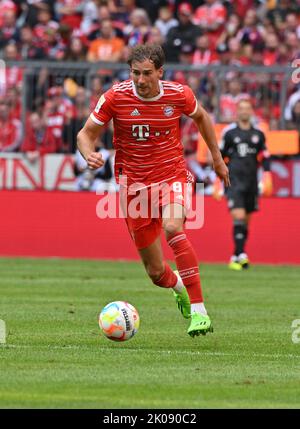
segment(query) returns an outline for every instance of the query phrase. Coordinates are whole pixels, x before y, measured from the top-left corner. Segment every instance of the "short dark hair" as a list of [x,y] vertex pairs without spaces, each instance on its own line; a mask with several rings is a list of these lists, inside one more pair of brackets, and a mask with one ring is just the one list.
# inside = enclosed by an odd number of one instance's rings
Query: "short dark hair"
[[240,104],[245,103],[247,103],[253,108],[252,102],[250,98],[251,97],[246,97],[246,96],[242,98],[238,101],[237,106],[240,106]]
[[146,60],[152,61],[156,69],[162,67],[165,61],[165,55],[163,50],[160,45],[154,45],[147,44],[143,45],[138,45],[133,48],[127,62],[131,67],[133,62],[142,62]]

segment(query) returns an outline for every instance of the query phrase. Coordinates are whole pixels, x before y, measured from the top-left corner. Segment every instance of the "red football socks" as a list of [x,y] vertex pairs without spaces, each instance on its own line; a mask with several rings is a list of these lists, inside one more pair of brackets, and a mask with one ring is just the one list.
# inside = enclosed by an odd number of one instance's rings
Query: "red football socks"
[[158,286],[166,288],[173,288],[177,283],[178,279],[176,275],[172,270],[170,266],[165,262],[165,270],[161,277],[158,279],[159,280],[152,282]]
[[176,263],[180,276],[187,290],[190,300],[191,304],[203,302],[202,290],[200,280],[197,257],[193,248],[191,244],[187,238],[185,232],[181,232],[174,234],[170,239],[169,237],[168,243],[173,250]]

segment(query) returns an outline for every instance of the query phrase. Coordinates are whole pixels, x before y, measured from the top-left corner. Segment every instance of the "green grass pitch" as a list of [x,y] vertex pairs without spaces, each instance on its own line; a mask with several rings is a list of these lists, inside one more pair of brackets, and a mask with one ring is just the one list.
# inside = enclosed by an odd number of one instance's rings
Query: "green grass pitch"
[[[206,304],[214,323],[215,333],[191,339],[186,333],[188,322],[182,318],[175,305],[170,291],[153,286],[147,278],[140,263],[49,259],[4,259],[0,260],[0,318],[6,322],[8,333],[6,344],[0,345],[0,408],[7,408],[211,408],[299,408],[300,344],[292,342],[292,321],[300,318],[300,267],[266,266],[254,266],[246,272],[230,272],[225,265],[212,265],[204,264],[200,266]],[[115,300],[126,300],[137,307],[141,318],[140,330],[134,338],[124,343],[114,343],[101,335],[97,320],[99,311],[107,303]]]

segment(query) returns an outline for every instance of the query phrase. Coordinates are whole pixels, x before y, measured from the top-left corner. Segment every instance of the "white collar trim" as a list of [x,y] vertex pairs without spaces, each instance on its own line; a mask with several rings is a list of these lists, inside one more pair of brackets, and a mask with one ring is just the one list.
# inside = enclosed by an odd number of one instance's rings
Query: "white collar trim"
[[133,81],[132,82],[132,86],[134,95],[138,98],[144,101],[155,101],[159,99],[164,95],[164,91],[162,82],[159,79],[159,87],[160,91],[158,95],[154,97],[150,98],[145,98],[141,96],[137,93],[136,88]]

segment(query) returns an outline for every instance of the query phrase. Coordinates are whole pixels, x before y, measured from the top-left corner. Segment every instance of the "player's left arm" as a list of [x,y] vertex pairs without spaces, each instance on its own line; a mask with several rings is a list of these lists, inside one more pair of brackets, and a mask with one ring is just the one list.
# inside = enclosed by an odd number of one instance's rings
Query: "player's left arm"
[[230,186],[229,172],[227,167],[224,161],[218,145],[216,136],[213,124],[208,114],[202,106],[197,103],[197,107],[195,112],[190,116],[195,122],[211,153],[213,161],[213,167],[215,171],[219,178],[223,180],[225,187]]

